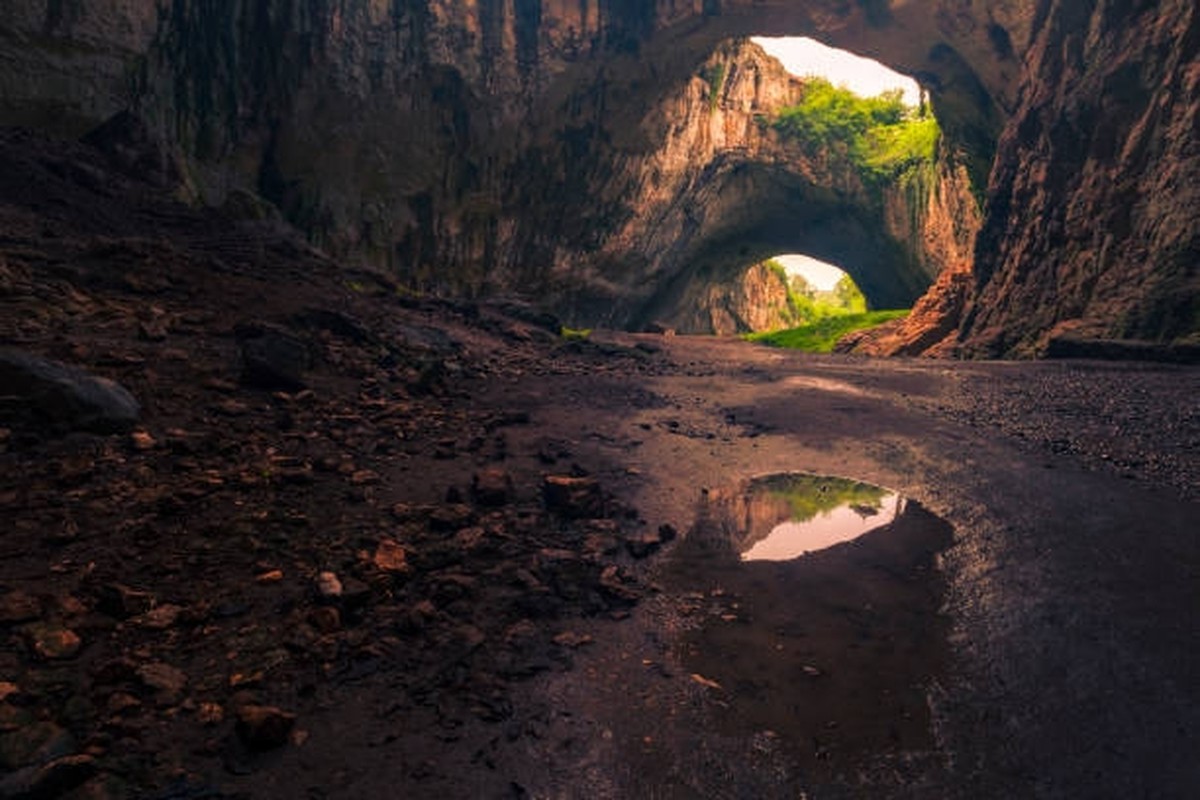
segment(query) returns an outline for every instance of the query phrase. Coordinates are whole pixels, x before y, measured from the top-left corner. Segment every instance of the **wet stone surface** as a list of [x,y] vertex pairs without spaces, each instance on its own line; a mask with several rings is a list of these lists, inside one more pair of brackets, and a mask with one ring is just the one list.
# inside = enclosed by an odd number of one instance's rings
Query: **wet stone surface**
[[936,758],[926,693],[948,665],[947,621],[939,615],[944,587],[934,560],[952,542],[952,527],[917,504],[879,487],[842,479],[798,474],[769,476],[729,489],[708,491],[702,501],[696,524],[674,553],[667,577],[670,589],[689,599],[694,625],[681,637],[677,657],[694,682],[720,692],[724,704],[712,717],[724,735],[772,738],[809,774],[844,774],[884,754],[902,754],[906,760]]

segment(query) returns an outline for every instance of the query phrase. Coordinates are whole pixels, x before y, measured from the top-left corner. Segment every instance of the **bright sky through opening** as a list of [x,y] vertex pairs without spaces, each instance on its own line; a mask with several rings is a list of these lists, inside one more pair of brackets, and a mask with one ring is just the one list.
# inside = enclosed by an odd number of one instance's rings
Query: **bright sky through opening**
[[782,265],[789,275],[800,274],[811,286],[820,291],[831,291],[845,273],[837,266],[802,255],[791,254],[779,256],[772,259]]
[[811,76],[825,77],[835,85],[840,85],[861,96],[870,97],[892,89],[903,89],[905,104],[918,107],[920,101],[919,87],[915,80],[892,70],[873,60],[802,37],[765,38],[756,37],[751,40],[780,61],[789,72],[800,77]]

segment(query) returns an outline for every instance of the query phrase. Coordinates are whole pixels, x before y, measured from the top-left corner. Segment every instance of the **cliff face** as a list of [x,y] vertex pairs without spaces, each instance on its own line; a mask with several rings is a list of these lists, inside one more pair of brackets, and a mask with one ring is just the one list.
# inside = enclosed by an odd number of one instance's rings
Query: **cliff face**
[[[719,43],[740,34],[814,35],[916,74],[930,90],[948,138],[979,185],[1001,143],[968,344],[974,351],[1005,352],[1045,328],[1076,318],[1083,333],[1174,336],[1195,295],[1186,234],[1197,226],[1182,208],[1136,198],[1185,197],[1194,176],[1195,11],[1182,0],[1157,5],[1003,0],[872,1],[796,0],[404,0],[11,0],[0,24],[0,120],[76,136],[120,110],[131,109],[182,155],[184,192],[217,203],[235,189],[248,189],[270,200],[330,253],[386,265],[414,287],[462,292],[509,291],[536,294],[578,321],[637,324],[692,281],[728,280],[712,272],[732,254],[748,265],[780,246],[902,268],[856,276],[880,306],[912,298],[955,256],[934,257],[923,226],[891,226],[937,192],[927,184],[918,203],[885,200],[883,210],[865,211],[857,187],[833,165],[790,165],[753,125],[754,109],[786,95],[758,66],[720,52]],[[712,59],[736,63],[712,108]],[[1076,227],[1103,217],[1109,234],[1081,243]],[[1122,315],[1122,326],[1093,326],[1097,315]],[[1119,286],[1136,282],[1152,285],[1135,300]],[[1082,297],[1082,312],[1061,298]]]
[[705,284],[693,283],[687,286],[667,326],[681,332],[699,331],[721,335],[732,335],[745,332],[777,330],[794,326],[798,322],[789,304],[789,295],[786,277],[773,270],[765,262],[752,265],[738,278],[730,282]]
[[1191,0],[1167,0],[1158,3],[1052,2],[1028,57],[1020,107],[1000,140],[976,266],[979,284],[965,332],[965,349],[975,354],[1038,353],[1058,337],[1175,340],[1200,335],[1200,46],[1200,10]]

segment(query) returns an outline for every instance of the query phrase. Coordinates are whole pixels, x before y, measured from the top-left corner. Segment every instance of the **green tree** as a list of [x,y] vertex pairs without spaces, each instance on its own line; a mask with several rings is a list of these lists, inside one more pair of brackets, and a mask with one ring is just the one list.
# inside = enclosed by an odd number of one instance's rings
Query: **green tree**
[[854,314],[864,314],[867,310],[867,305],[865,297],[849,275],[843,275],[834,288],[834,293],[838,306],[843,309],[845,313]]

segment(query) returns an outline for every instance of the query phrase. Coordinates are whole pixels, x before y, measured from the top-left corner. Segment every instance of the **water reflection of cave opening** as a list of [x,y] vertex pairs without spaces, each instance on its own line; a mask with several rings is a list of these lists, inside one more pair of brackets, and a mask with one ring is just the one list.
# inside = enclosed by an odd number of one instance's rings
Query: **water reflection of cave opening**
[[788,561],[853,540],[896,521],[905,511],[907,501],[897,493],[885,488],[849,479],[799,473],[763,477],[750,482],[743,490],[728,498],[709,497],[709,502],[734,524],[720,526],[734,534],[731,543],[742,561]]

